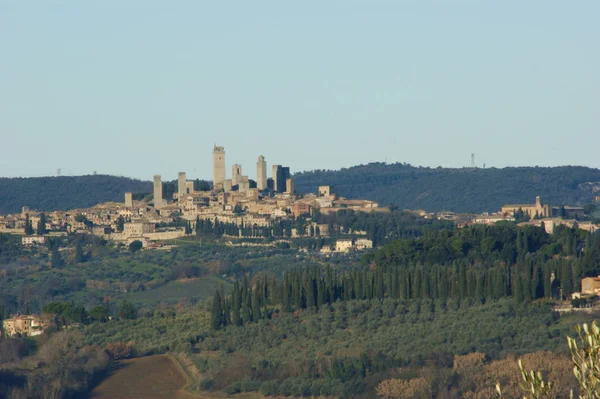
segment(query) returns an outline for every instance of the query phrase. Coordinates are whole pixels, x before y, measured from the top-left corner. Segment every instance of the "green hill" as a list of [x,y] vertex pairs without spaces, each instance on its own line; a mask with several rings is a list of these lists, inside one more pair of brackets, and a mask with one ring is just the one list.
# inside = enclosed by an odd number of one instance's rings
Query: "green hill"
[[152,191],[152,183],[134,179],[105,175],[87,175],[85,176],[45,177],[27,178],[0,178],[0,214],[20,212],[22,206],[27,206],[33,209],[47,211],[89,207],[99,203],[110,201],[123,201],[125,192],[141,193]]
[[401,208],[434,211],[476,212],[491,211],[498,211],[502,205],[509,203],[533,203],[537,195],[541,195],[543,203],[576,205],[590,204],[593,200],[595,190],[600,190],[600,169],[575,166],[545,167],[477,168],[440,168],[416,167],[406,164],[370,163],[336,171],[322,170],[304,172],[294,175],[296,191],[301,192],[316,192],[318,185],[330,185],[334,187],[334,192],[344,197],[370,199],[378,202],[382,205],[395,205]]
[[[394,205],[400,208],[434,211],[478,212],[499,210],[502,205],[509,203],[533,203],[537,195],[541,195],[543,203],[581,205],[592,203],[594,195],[600,195],[600,170],[580,166],[492,168],[439,168],[417,167],[406,164],[371,163],[335,171],[321,170],[302,172],[294,175],[296,190],[301,193],[316,192],[318,185],[332,185],[336,193],[344,197],[370,199],[378,202],[383,206]],[[0,214],[19,212],[22,206],[45,211],[85,207],[108,201],[123,201],[124,192],[151,193],[152,182],[106,175],[88,175],[82,176],[23,178],[0,178]],[[165,182],[164,194],[167,198],[176,186],[176,182]],[[208,183],[197,181],[205,190]]]

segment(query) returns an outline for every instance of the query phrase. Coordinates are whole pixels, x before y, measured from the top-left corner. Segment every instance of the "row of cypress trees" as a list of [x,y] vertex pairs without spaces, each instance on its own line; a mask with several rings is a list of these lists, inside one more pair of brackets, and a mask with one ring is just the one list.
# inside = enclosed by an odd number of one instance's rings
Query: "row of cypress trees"
[[324,306],[339,301],[362,300],[382,300],[386,298],[405,300],[420,298],[442,299],[453,298],[460,299],[473,298],[482,301],[511,297],[520,302],[544,298],[568,297],[579,284],[576,278],[581,261],[577,259],[552,259],[542,263],[532,255],[522,263],[509,267],[500,263],[488,267],[457,262],[449,266],[410,265],[405,267],[397,267],[355,270],[339,273],[331,267],[315,267],[297,268],[285,273],[280,281],[263,275],[255,279],[251,285],[247,277],[234,283],[232,294],[226,298],[220,290],[214,295],[212,313],[212,324],[215,329],[229,325],[239,326],[254,321],[272,317],[273,312],[291,312],[302,309],[320,309]]

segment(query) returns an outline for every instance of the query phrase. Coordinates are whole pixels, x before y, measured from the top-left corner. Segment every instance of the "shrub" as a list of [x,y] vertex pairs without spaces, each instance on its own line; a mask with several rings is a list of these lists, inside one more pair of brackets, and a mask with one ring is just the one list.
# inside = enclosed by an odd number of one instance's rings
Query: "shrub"
[[214,380],[210,379],[211,378],[207,378],[200,381],[200,389],[204,391],[209,391],[213,388],[214,384]]

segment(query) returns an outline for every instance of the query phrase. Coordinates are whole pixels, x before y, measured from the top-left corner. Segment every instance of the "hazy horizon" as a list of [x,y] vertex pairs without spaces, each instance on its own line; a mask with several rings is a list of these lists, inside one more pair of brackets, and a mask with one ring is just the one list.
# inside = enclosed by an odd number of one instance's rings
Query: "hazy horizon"
[[187,1],[170,4],[154,1],[77,3],[55,1],[43,3],[0,3],[0,44],[4,50],[0,68],[0,130],[3,140],[0,176],[13,177],[54,176],[59,167],[64,175],[107,174],[148,180],[156,173],[169,180],[184,170],[190,178],[212,179],[211,154],[214,143],[226,147],[228,176],[235,161],[242,164],[244,173],[255,179],[257,157],[264,154],[268,164],[289,165],[292,172],[349,167],[370,162],[405,162],[416,166],[470,167],[472,152],[479,167],[580,165],[600,169],[600,144],[598,103],[600,56],[595,50],[600,28],[595,21],[600,2],[454,2],[450,5],[433,2],[351,1],[284,3],[271,1],[237,4],[235,9],[224,4]]

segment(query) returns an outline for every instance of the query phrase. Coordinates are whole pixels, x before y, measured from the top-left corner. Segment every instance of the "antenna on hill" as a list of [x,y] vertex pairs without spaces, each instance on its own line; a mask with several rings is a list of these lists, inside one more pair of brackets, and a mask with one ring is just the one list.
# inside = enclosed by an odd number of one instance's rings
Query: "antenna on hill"
[[61,169],[60,168],[56,170],[58,171],[56,173],[58,178],[59,177],[61,176]]
[[471,153],[471,168],[475,168],[475,153]]

